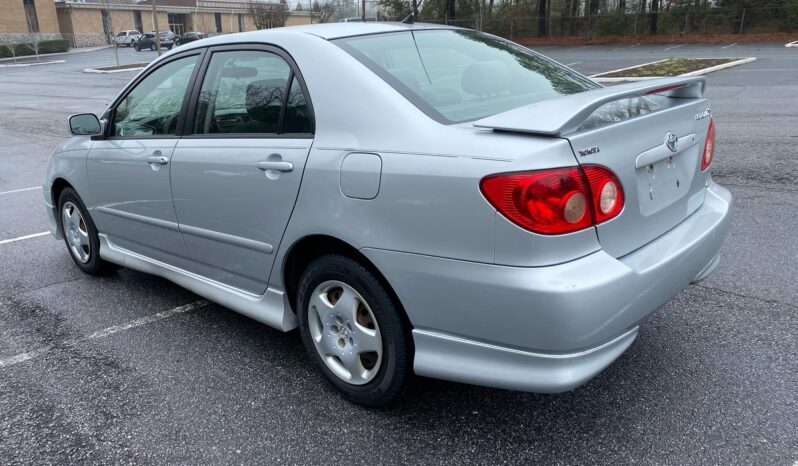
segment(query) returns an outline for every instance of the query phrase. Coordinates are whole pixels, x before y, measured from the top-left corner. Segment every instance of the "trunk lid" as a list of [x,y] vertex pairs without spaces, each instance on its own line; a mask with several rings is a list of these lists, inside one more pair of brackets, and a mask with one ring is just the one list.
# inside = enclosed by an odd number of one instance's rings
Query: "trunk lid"
[[[704,198],[707,173],[701,171],[701,159],[710,119],[709,104],[704,95],[704,78],[671,78],[599,89],[536,104],[477,121],[474,125],[506,131],[523,132],[564,138],[569,141],[579,164],[601,165],[613,171],[622,183],[625,199],[624,208],[619,215],[596,226],[599,242],[606,252],[616,257],[626,255],[669,231],[701,206]],[[541,118],[541,111],[549,110],[549,118]]]

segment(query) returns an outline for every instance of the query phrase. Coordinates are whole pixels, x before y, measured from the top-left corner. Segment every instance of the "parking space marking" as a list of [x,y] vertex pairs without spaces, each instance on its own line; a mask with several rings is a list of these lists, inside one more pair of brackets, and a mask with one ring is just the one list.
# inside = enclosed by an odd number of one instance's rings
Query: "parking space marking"
[[681,44],[665,48],[664,50],[670,50],[682,47],[688,45],[687,43],[682,43],[684,44]]
[[581,61],[577,62],[571,63],[564,65],[568,67],[575,65],[583,63],[584,62]]
[[16,193],[35,190],[39,190],[42,189],[40,185],[36,187],[17,189],[3,192],[0,192],[0,195],[3,195]]
[[19,237],[2,240],[0,240],[0,245],[11,243],[28,239],[44,236],[50,234],[49,230],[44,232],[36,233],[23,236]]
[[728,45],[720,48],[724,49],[729,48],[737,45],[737,43],[735,43]]
[[57,345],[51,345],[24,353],[9,357],[4,359],[0,359],[0,368],[15,365],[33,359],[50,351],[60,346],[70,346],[84,341],[100,339],[120,332],[152,323],[201,308],[210,303],[205,300],[200,300],[188,304],[147,316],[132,320],[126,323],[109,327],[95,332],[81,338],[67,340]]

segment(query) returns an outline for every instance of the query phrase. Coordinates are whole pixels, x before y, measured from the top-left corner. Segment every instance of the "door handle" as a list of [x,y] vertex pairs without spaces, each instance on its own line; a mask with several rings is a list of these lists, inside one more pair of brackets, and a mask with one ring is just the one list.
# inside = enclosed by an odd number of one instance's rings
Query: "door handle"
[[257,163],[257,168],[263,171],[268,171],[291,172],[293,169],[293,163],[286,161],[274,161],[268,160],[266,161],[262,161]]
[[153,155],[145,157],[145,161],[148,163],[153,164],[158,164],[163,165],[167,164],[169,160],[168,157],[161,155]]

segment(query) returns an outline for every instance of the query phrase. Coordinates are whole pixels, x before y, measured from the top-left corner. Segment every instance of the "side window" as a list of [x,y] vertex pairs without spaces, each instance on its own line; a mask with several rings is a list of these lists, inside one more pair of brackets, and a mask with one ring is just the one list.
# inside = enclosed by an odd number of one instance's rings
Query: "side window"
[[193,69],[196,65],[198,55],[179,59],[162,66],[149,75],[134,88],[115,109],[112,130],[113,136],[137,137],[159,135],[176,135],[176,129],[186,90],[188,86]]
[[312,131],[310,114],[308,105],[298,80],[294,76],[287,100],[283,126],[283,133],[311,133]]
[[[285,132],[310,132],[310,127],[306,100],[301,89],[293,76],[291,68],[285,60],[276,54],[262,51],[232,51],[228,52],[216,52],[212,55],[199,96],[194,134],[275,134]],[[284,131],[280,126],[285,119]],[[284,109],[287,101],[289,109]]]

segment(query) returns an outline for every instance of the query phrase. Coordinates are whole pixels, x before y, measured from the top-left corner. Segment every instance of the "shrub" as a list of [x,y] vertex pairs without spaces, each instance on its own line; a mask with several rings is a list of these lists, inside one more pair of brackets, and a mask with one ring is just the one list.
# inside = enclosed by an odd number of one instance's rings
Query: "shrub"
[[784,15],[782,21],[781,30],[787,32],[791,32],[798,31],[798,0],[788,0],[785,7]]
[[[33,43],[18,43],[20,44],[6,45],[0,45],[0,58],[12,57],[14,54],[11,53],[10,47],[14,47],[15,54],[17,57],[35,55],[35,49]],[[55,40],[43,40],[39,42],[39,54],[56,53],[69,51],[69,40],[57,39]]]

